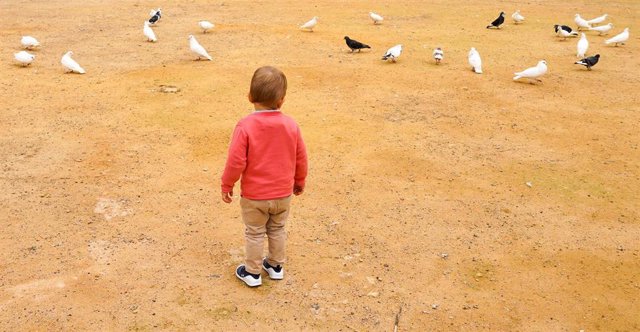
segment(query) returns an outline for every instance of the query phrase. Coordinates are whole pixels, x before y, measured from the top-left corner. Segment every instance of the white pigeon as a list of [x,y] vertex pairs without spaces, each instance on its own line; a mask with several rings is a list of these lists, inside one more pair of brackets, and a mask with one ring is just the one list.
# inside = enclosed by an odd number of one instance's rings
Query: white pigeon
[[608,24],[590,28],[589,30],[595,31],[599,32],[599,35],[608,34],[609,31],[613,28],[613,24],[612,23],[608,23]]
[[597,24],[601,23],[605,21],[608,15],[609,14],[605,14],[603,15],[587,21],[587,23],[590,25]]
[[36,39],[36,38],[29,36],[23,36],[21,39],[21,43],[24,48],[26,49],[30,49],[34,47],[40,46],[40,44]]
[[68,51],[68,52],[64,54],[61,60],[61,64],[71,72],[73,72],[81,74],[85,74],[85,70],[74,60],[70,57],[74,54],[73,53],[72,51]]
[[205,33],[209,30],[214,28],[215,26],[214,24],[208,21],[204,20],[203,21],[199,21],[199,23],[198,23],[201,29],[203,29],[203,33]]
[[547,72],[547,64],[545,60],[542,60],[538,62],[538,63],[535,67],[531,67],[520,72],[516,72],[515,75],[516,75],[513,79],[513,80],[517,80],[521,78],[527,78],[531,80],[535,80],[541,82],[541,80],[537,78],[543,75]]
[[317,25],[318,21],[318,17],[316,16],[315,15],[312,19],[300,26],[300,29],[305,29],[310,31],[313,32],[314,27]]
[[144,22],[143,32],[146,37],[147,37],[147,41],[152,42],[156,42],[157,40],[157,38],[154,32],[150,26],[150,23],[147,21]]
[[525,16],[524,18],[520,13],[519,10],[517,10],[512,14],[512,18],[516,24],[519,23],[523,22],[525,20]]
[[200,60],[200,58],[205,58],[209,60],[211,62],[212,58],[207,52],[204,48],[205,47],[201,46],[193,35],[189,35],[190,47],[191,51],[195,53],[198,57],[197,60]]
[[438,64],[442,61],[444,57],[444,53],[442,49],[439,47],[433,50],[433,58],[435,59],[436,63],[437,64]]
[[629,28],[625,28],[623,32],[605,41],[606,44],[609,44],[614,43],[616,47],[619,44],[625,45],[624,44],[629,38]]
[[577,57],[584,58],[589,46],[589,43],[586,37],[585,33],[581,33],[581,37],[577,44]]
[[23,66],[27,66],[32,63],[35,59],[35,55],[29,53],[25,51],[21,51],[19,52],[14,54],[15,59]]
[[472,47],[469,52],[468,57],[468,61],[471,66],[472,66],[472,70],[476,73],[481,74],[482,72],[482,61],[478,52],[474,47]]
[[387,52],[383,55],[382,60],[390,60],[394,63],[396,62],[398,57],[401,55],[402,51],[402,46],[403,45],[399,44],[394,46],[387,50]]
[[382,16],[373,12],[369,12],[369,15],[372,20],[373,20],[374,24],[378,24],[382,22],[385,19]]
[[575,16],[574,20],[578,27],[578,30],[582,29],[580,28],[590,29],[591,27],[591,26],[588,21],[584,20],[579,14],[575,14]]

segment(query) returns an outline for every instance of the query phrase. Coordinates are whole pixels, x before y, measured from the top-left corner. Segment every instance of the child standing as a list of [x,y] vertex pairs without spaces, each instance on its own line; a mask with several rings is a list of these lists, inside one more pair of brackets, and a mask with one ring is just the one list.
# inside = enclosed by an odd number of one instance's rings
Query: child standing
[[[286,76],[277,68],[267,66],[256,69],[252,78],[248,99],[254,105],[255,111],[239,121],[234,130],[226,164],[221,180],[221,199],[226,203],[232,202],[234,184],[241,178],[241,197],[240,201],[242,217],[245,227],[246,262],[236,268],[236,276],[250,287],[260,286],[262,282],[260,273],[263,268],[271,279],[279,280],[283,279],[284,273],[286,232],[285,223],[289,213],[292,193],[297,196],[303,193],[307,174],[307,158],[305,146],[297,123],[291,118],[281,113],[280,109],[284,102],[287,86]],[[265,234],[267,235],[269,252],[267,257],[263,259],[263,245]]]

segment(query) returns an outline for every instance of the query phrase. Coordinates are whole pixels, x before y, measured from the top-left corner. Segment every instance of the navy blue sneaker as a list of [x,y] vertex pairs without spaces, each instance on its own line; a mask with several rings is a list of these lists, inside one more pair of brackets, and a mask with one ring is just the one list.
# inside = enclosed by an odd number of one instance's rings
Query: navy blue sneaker
[[268,263],[266,257],[263,261],[263,269],[268,273],[270,278],[274,280],[279,280],[283,279],[284,275],[284,270],[282,266],[278,265],[274,267],[275,266],[272,266]]
[[262,280],[260,274],[252,274],[247,271],[246,272],[245,265],[243,264],[238,266],[235,273],[237,277],[241,280],[247,285],[251,287],[256,287],[261,285],[262,284]]

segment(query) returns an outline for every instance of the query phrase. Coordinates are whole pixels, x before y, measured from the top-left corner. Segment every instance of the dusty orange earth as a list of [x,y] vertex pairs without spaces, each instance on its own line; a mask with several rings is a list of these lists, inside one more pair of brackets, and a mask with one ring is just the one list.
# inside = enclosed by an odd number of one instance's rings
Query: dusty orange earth
[[[313,2],[289,1],[52,1],[0,1],[0,222],[0,330],[361,330],[431,330],[630,331],[640,329],[640,164],[639,141],[640,3],[632,0],[611,2],[557,1],[506,2],[464,1]],[[299,121],[311,156],[307,192],[293,201],[285,280],[249,290],[232,273],[243,257],[243,231],[237,200],[229,206],[219,200],[219,180],[234,124],[252,109],[246,98],[250,77],[258,65],[278,65],[290,78],[285,112]],[[601,53],[601,61],[591,72],[574,64],[577,39],[562,41],[553,34],[553,23],[572,25],[576,11],[589,19],[607,12],[615,26],[609,37],[630,26],[632,39],[621,47],[604,46],[604,37],[588,31],[589,54]],[[23,69],[13,63],[22,35],[34,35],[42,44],[32,65]],[[511,75],[543,59],[548,60],[549,72],[540,84],[514,83]],[[159,42],[147,43],[141,30],[150,8],[161,6],[165,16],[155,28]],[[58,60],[69,49],[88,74],[65,74]],[[190,33],[213,55],[215,61],[195,61],[187,46]],[[474,45],[483,57],[485,74],[473,74],[467,64],[467,51]],[[397,64],[381,62],[382,53],[399,42],[405,49]],[[352,55],[344,44],[344,35],[372,45],[372,49]],[[500,31],[484,28],[503,9],[508,21]],[[315,32],[301,32],[296,27],[316,15],[321,19]],[[437,45],[445,50],[445,62],[435,66],[430,54]],[[196,23],[205,18],[217,24],[212,33],[202,34]],[[373,9],[386,17],[383,24],[374,26],[366,14]],[[509,15],[519,8],[527,21],[514,26]],[[162,85],[179,87],[178,93],[162,93]]]

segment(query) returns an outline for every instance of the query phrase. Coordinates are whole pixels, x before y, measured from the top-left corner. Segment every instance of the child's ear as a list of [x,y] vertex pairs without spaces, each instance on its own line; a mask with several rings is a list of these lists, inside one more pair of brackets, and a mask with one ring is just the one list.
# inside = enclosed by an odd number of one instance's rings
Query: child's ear
[[282,97],[277,103],[278,106],[277,109],[280,109],[284,103],[285,99],[285,97]]
[[248,92],[247,97],[250,103],[254,103],[253,102],[250,92],[249,94]]

